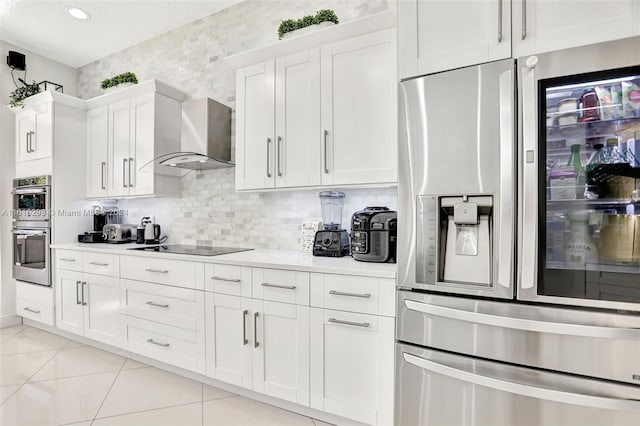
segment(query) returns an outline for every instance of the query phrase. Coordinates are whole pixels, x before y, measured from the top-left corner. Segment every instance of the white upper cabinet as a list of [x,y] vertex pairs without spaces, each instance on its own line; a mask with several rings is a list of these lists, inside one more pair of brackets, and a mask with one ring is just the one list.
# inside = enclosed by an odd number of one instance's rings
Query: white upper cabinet
[[390,27],[389,13],[342,24],[261,49],[230,57],[228,61],[237,66],[236,145],[236,190],[258,190],[303,187],[395,184],[397,180],[397,103],[396,30]]
[[16,111],[16,163],[45,158],[50,157],[52,153],[53,127],[53,102],[49,99],[37,101],[25,106],[24,109]]
[[316,186],[320,184],[320,164],[318,160],[320,156],[320,50],[316,48],[276,59],[276,154],[275,171],[276,187]]
[[236,181],[237,189],[254,189],[273,188],[275,183],[274,162],[274,149],[275,83],[274,74],[275,60],[270,60],[257,64],[238,70],[236,78],[237,91],[236,126]]
[[511,0],[413,0],[398,2],[398,16],[400,77],[405,78],[511,57]]
[[322,46],[321,53],[321,123],[323,135],[322,152],[322,184],[327,185],[341,185],[397,182],[397,104],[396,41],[395,30],[389,29]]
[[180,176],[171,174],[173,171],[158,170],[151,162],[159,155],[180,151],[181,103],[186,95],[155,80],[150,80],[132,87],[86,101],[89,107],[87,114],[87,198],[107,197],[165,196],[178,195],[180,190]]
[[87,197],[106,197],[108,193],[107,185],[108,181],[107,167],[108,161],[108,135],[109,111],[108,106],[103,106],[87,112]]
[[520,56],[591,44],[629,37],[640,33],[640,3],[636,0],[588,0],[584,1],[566,0],[513,0],[514,46],[514,56]]

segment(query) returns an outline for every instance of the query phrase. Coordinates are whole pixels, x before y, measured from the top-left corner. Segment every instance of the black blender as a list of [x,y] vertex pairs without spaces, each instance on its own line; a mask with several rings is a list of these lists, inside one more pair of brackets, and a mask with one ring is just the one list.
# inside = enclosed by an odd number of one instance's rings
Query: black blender
[[319,193],[321,204],[323,226],[322,230],[316,232],[314,241],[313,252],[313,256],[338,257],[349,255],[350,246],[348,233],[341,225],[345,193],[337,191],[324,191]]

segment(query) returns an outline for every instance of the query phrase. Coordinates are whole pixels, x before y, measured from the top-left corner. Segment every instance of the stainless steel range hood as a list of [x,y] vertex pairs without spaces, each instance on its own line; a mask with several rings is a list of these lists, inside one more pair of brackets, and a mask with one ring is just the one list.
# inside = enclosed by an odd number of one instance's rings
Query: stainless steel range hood
[[157,157],[142,167],[141,171],[154,171],[162,174],[183,175],[193,170],[208,170],[232,167],[236,166],[231,160],[231,108],[208,98],[183,102],[182,107],[181,140],[181,151],[168,153]]

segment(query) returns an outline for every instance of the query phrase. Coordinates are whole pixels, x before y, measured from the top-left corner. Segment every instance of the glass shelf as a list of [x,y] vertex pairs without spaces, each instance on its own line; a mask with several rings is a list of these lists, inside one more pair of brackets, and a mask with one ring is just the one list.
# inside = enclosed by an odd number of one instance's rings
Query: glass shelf
[[579,207],[583,208],[587,206],[599,207],[604,206],[618,206],[635,205],[640,207],[640,200],[626,199],[548,199],[547,204],[551,206],[555,205],[569,208],[572,207]]
[[632,129],[636,127],[640,126],[640,117],[625,118],[608,120],[600,120],[585,122],[580,122],[573,124],[547,126],[547,141],[572,139],[576,139],[613,136]]
[[621,262],[615,263],[609,261],[600,263],[592,262],[588,262],[584,264],[580,264],[565,262],[546,261],[546,265],[547,269],[568,270],[586,271],[605,272],[621,273],[636,274],[640,274],[640,262]]

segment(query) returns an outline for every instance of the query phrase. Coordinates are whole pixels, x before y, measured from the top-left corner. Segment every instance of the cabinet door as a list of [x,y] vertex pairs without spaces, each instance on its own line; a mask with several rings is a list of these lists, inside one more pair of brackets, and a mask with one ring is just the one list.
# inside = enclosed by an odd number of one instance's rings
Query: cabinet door
[[275,184],[275,156],[276,144],[274,139],[275,127],[275,84],[274,71],[275,65],[273,59],[237,71],[236,82],[237,86],[236,127],[236,189],[258,189],[273,188]]
[[394,322],[393,318],[311,308],[311,407],[371,425],[393,425],[394,336]]
[[521,56],[624,38],[637,34],[640,29],[639,12],[640,7],[635,0],[594,0],[584,1],[562,0],[557,1],[539,0],[513,0],[514,44],[514,56]]
[[254,391],[308,406],[309,402],[309,307],[274,302],[253,300],[254,306],[252,312],[254,323],[257,327],[257,346],[254,341],[253,365]]
[[54,107],[53,103],[49,102],[33,106],[33,110],[35,114],[35,134],[32,135],[29,158],[31,160],[46,158],[52,156],[53,128],[53,111]]
[[16,113],[16,144],[15,148],[16,156],[16,162],[22,162],[30,159],[30,151],[31,153],[30,142],[35,134],[35,112],[29,108]]
[[89,338],[116,346],[119,346],[121,329],[120,322],[120,302],[119,279],[114,277],[88,274],[84,274],[83,286],[85,286],[84,335]]
[[108,106],[104,106],[87,112],[87,197],[103,197],[108,195],[107,182],[108,152],[108,119],[109,115]]
[[109,105],[108,130],[108,175],[109,179],[108,192],[108,196],[126,196],[130,194],[128,175],[129,169],[130,121],[130,105],[129,100],[120,102]]
[[71,332],[78,335],[83,335],[84,321],[82,298],[82,290],[83,275],[79,272],[63,270],[56,270],[56,324],[58,328]]
[[365,35],[323,46],[321,52],[321,118],[323,137],[322,160],[322,181],[324,185],[385,183],[397,183],[397,102],[396,51],[395,30],[391,29]]
[[150,172],[141,172],[140,168],[150,161],[154,160],[155,122],[155,94],[151,93],[135,98],[131,100],[131,116],[130,121],[131,125],[130,136],[130,155],[127,174],[131,195],[152,195],[154,192],[154,173]]
[[207,375],[219,380],[247,388],[252,388],[251,363],[251,358],[253,346],[252,327],[250,312],[250,305],[251,299],[220,294],[206,293],[206,355]]
[[318,186],[321,182],[320,156],[321,152],[320,109],[320,50],[316,48],[276,59],[276,152],[275,179],[276,187]]
[[401,77],[406,78],[511,57],[511,0],[414,0],[399,3],[399,36]]

